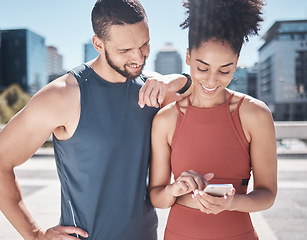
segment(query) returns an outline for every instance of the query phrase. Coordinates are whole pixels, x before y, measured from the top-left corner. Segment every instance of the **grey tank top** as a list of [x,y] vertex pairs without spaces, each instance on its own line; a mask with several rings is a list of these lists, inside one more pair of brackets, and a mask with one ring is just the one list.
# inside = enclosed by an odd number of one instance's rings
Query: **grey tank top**
[[150,139],[152,120],[158,109],[147,107],[142,109],[138,105],[138,96],[139,90],[143,84],[142,76],[122,83],[111,83],[98,76],[89,65],[84,64],[70,71],[78,81],[81,97],[81,112],[79,121],[76,131],[70,139],[63,141],[58,140],[53,135],[56,164],[61,186],[61,224],[67,226],[76,226],[88,231],[90,240],[150,240],[157,239],[157,218],[156,213],[150,202],[147,192],[147,178],[150,155],[151,143]]

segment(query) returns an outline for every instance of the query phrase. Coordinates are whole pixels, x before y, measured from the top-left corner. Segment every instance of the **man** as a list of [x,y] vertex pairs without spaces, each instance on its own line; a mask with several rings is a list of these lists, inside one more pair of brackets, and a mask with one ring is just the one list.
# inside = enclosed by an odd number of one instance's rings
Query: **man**
[[[92,10],[92,20],[94,32],[93,45],[100,54],[97,59],[78,67],[46,86],[35,95],[24,109],[15,116],[0,133],[0,209],[14,226],[24,239],[78,239],[106,240],[118,239],[133,240],[156,239],[157,216],[148,198],[146,181],[150,154],[150,133],[152,119],[158,109],[150,106],[163,105],[178,98],[175,91],[184,92],[189,84],[183,76],[167,84],[151,79],[143,86],[142,68],[149,53],[149,34],[146,14],[138,0],[98,0]],[[13,171],[15,167],[25,162],[46,140],[53,133],[56,163],[61,184],[61,215],[60,224],[47,230],[42,230],[32,217],[25,206]]]

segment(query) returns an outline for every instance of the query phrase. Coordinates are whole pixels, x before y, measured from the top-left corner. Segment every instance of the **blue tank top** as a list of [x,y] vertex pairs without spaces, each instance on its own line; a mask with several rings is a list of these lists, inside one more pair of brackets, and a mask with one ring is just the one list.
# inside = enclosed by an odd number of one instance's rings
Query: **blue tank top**
[[61,224],[65,226],[74,226],[79,227],[87,231],[91,240],[145,240],[157,239],[157,218],[156,213],[150,202],[147,192],[147,178],[150,155],[151,143],[150,139],[152,120],[158,109],[148,107],[140,108],[138,104],[138,92],[143,84],[142,76],[122,83],[113,83],[106,81],[97,75],[90,66],[84,64],[70,71],[78,81],[81,97],[81,112],[79,121],[76,131],[70,139],[61,141],[53,137],[56,163],[61,186]]

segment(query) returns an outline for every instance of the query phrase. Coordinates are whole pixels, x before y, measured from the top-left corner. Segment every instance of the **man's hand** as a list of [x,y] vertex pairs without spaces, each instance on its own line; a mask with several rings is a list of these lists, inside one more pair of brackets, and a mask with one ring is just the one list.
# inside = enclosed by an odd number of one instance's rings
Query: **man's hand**
[[148,78],[143,86],[139,92],[139,100],[138,105],[142,108],[146,105],[150,107],[156,107],[156,108],[164,106],[174,101],[181,99],[180,95],[176,93],[179,90],[184,86],[187,81],[186,77],[180,74],[171,74],[163,76],[161,75],[150,78]]
[[[85,231],[79,228],[71,226],[65,226],[57,225],[59,226],[52,227],[45,231],[40,229],[37,234],[37,238],[36,236],[35,240],[47,240],[66,239],[68,240],[79,239],[78,236],[81,236],[85,238],[89,237],[88,236],[88,233]],[[76,234],[77,236],[77,237],[72,236],[69,234]]]

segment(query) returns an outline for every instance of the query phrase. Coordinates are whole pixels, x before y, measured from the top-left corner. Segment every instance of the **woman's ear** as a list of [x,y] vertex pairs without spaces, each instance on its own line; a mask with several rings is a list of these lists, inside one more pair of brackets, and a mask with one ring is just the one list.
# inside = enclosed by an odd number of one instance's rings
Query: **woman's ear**
[[92,42],[95,49],[100,53],[103,51],[104,51],[104,44],[102,40],[96,35],[94,35],[92,39]]
[[189,48],[187,48],[186,57],[186,64],[189,65],[190,65],[191,55],[190,57],[190,52]]

